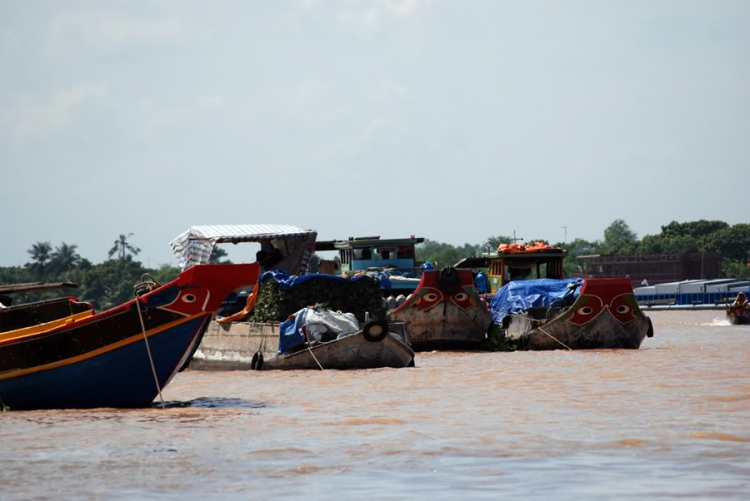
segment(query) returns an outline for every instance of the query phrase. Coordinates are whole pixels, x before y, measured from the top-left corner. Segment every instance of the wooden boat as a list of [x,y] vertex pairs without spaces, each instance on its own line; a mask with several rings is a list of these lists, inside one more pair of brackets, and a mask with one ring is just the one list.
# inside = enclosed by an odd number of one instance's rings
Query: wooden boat
[[414,366],[414,352],[408,347],[402,327],[396,324],[374,321],[366,324],[359,332],[332,340],[316,343],[304,343],[296,345],[294,349],[283,353],[279,352],[281,329],[279,322],[261,323],[237,322],[223,325],[212,321],[189,367],[196,370],[268,370],[337,369],[344,370],[388,367],[397,368]]
[[367,236],[363,237],[351,237],[347,240],[320,241],[316,242],[316,251],[339,251],[338,269],[333,270],[349,276],[370,271],[382,271],[389,277],[392,294],[397,295],[402,294],[407,295],[411,293],[417,288],[422,270],[416,263],[415,245],[423,242],[424,238],[412,236],[407,238],[384,239],[379,236]]
[[32,327],[43,324],[65,323],[65,319],[79,320],[93,315],[93,306],[89,303],[77,301],[76,297],[67,297],[22,304],[0,309],[0,333],[15,330]]
[[519,349],[528,350],[621,348],[626,349],[638,349],[645,337],[653,337],[653,327],[651,321],[640,309],[634,296],[630,278],[588,279],[583,283],[579,295],[570,306],[559,304],[548,307],[529,308],[519,314],[507,315],[503,324],[507,337],[518,341]]
[[459,270],[449,267],[438,270],[424,270],[416,291],[401,305],[390,312],[389,319],[404,323],[411,345],[415,351],[438,349],[476,349],[485,338],[491,322],[491,314],[476,292],[472,272],[468,270]]
[[730,306],[727,310],[727,317],[730,322],[734,325],[746,325],[750,324],[750,309],[740,306]]
[[16,409],[118,407],[148,406],[161,390],[184,365],[196,347],[210,319],[230,292],[255,283],[258,278],[258,264],[245,265],[211,265],[195,266],[181,273],[177,279],[119,306],[73,323],[40,332],[6,331],[0,339],[0,405]]
[[[534,244],[501,244],[496,252],[484,254],[479,258],[465,260],[455,266],[488,269],[490,290],[495,294],[490,301],[493,321],[500,326],[508,339],[517,343],[520,350],[615,348],[638,348],[645,337],[653,336],[653,327],[649,318],[641,311],[635,298],[630,280],[626,278],[596,279],[564,279],[563,261],[567,253],[561,248],[538,242]],[[574,288],[567,289],[574,282]]]

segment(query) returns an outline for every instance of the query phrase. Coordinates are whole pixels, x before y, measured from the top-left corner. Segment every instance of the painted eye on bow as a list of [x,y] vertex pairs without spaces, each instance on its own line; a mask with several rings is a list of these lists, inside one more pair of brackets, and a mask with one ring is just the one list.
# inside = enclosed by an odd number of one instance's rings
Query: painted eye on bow
[[577,313],[578,313],[581,315],[587,316],[591,314],[593,311],[593,309],[591,307],[587,306],[580,308]]
[[464,301],[468,299],[469,298],[468,294],[462,292],[455,295],[454,298],[458,301]]
[[433,302],[437,300],[438,298],[437,294],[433,293],[429,293],[424,295],[424,300],[428,302]]
[[191,303],[195,301],[197,299],[195,295],[191,294],[188,294],[182,297],[182,301],[186,303]]
[[624,314],[629,312],[630,310],[631,309],[627,306],[625,305],[621,305],[616,308],[617,313]]

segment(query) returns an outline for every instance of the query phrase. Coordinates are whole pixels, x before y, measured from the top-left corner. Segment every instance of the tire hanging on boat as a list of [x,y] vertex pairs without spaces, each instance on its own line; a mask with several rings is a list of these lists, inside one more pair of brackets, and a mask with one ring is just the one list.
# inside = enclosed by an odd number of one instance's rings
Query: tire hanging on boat
[[362,330],[362,335],[367,341],[375,343],[383,340],[388,335],[389,327],[386,320],[374,320],[365,324]]
[[441,291],[449,295],[454,295],[461,289],[461,280],[458,271],[452,267],[446,267],[441,269],[438,281],[438,285]]
[[251,369],[261,371],[264,363],[264,358],[262,353],[259,349],[253,356],[251,362]]

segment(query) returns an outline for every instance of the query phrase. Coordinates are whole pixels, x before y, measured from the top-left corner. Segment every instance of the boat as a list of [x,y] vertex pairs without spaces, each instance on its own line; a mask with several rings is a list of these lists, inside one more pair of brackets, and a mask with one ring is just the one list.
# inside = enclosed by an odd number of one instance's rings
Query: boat
[[407,343],[402,326],[377,320],[368,322],[361,328],[357,327],[355,331],[336,334],[328,332],[315,340],[307,329],[312,324],[301,323],[297,314],[294,319],[283,323],[273,322],[234,322],[230,324],[211,323],[191,363],[191,370],[322,370],[335,369],[340,370],[381,368],[385,367],[398,368],[414,366],[414,353]]
[[750,324],[750,310],[746,307],[737,306],[737,307],[730,306],[727,310],[727,317],[731,324],[736,325],[746,325]]
[[[370,272],[381,272],[386,274],[390,281],[390,293],[396,296],[412,294],[418,286],[422,270],[416,261],[415,245],[423,242],[424,238],[412,236],[405,238],[397,238],[385,239],[378,236],[366,236],[362,237],[351,237],[345,240],[320,241],[316,243],[316,251],[338,251],[339,259],[332,270],[345,276],[353,276],[359,273]],[[325,266],[326,262],[321,262],[321,266]]]
[[478,295],[471,270],[448,267],[438,270],[424,270],[416,290],[405,302],[389,313],[389,319],[404,323],[412,348],[416,351],[440,349],[478,349],[486,337],[492,318],[488,308]]
[[242,265],[199,265],[182,272],[176,280],[164,285],[152,283],[137,297],[119,306],[43,332],[29,332],[24,329],[3,332],[0,341],[0,406],[14,409],[88,408],[103,407],[147,407],[185,364],[196,347],[210,320],[230,292],[257,282],[259,270],[257,264]]
[[93,315],[93,306],[87,302],[80,302],[73,296],[16,305],[0,308],[0,333],[41,325],[50,325],[79,320]]
[[744,291],[739,291],[735,300],[727,309],[727,317],[733,325],[743,325],[750,324],[750,302],[748,302],[747,295]]
[[[280,336],[286,322],[271,321],[253,322],[244,321],[253,310],[259,291],[257,286],[253,291],[243,291],[236,297],[226,302],[221,321],[211,321],[189,367],[196,370],[287,369],[349,369],[383,367],[405,367],[413,364],[414,355],[404,335],[397,330],[391,333],[388,329],[376,336],[369,331],[383,328],[377,322],[360,327],[356,318],[357,326],[335,339],[305,339],[289,347],[279,340],[289,338]],[[372,277],[370,272],[362,272],[349,279],[342,276],[322,274],[306,274],[312,249],[317,249],[316,232],[286,225],[215,225],[194,227],[182,234],[170,244],[183,268],[205,262],[216,244],[248,242],[259,243],[264,255],[271,256],[276,248],[281,259],[275,263],[265,262],[262,280],[274,280],[288,290],[311,280],[334,280],[351,284]],[[378,307],[386,310],[379,286],[375,285]],[[307,308],[308,304],[298,306]]]
[[[501,328],[506,338],[516,343],[520,350],[581,349],[614,348],[638,349],[645,337],[653,337],[653,327],[650,319],[641,310],[634,296],[630,278],[563,278],[563,260],[566,254],[561,248],[538,242],[529,246],[521,244],[501,245],[496,252],[483,255],[494,294],[490,303],[494,323]],[[535,272],[536,278],[529,278]]]

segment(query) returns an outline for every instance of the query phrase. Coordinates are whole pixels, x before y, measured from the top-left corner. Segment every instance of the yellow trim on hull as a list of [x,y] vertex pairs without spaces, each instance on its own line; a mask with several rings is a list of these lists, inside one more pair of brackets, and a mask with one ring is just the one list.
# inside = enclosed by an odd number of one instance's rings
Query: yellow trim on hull
[[[120,341],[86,353],[78,356],[39,366],[23,369],[16,369],[4,373],[0,373],[0,381],[60,367],[76,363],[87,359],[92,358],[130,344],[143,340],[143,334],[142,332]],[[162,326],[158,328],[147,331],[147,337],[151,337],[176,326],[193,320],[200,317],[210,315],[204,311],[200,313],[189,317],[183,318]]]
[[31,336],[44,333],[53,330],[62,326],[70,326],[76,322],[90,317],[94,314],[93,310],[89,310],[48,322],[6,332],[0,334],[0,342],[17,340],[26,336]]

